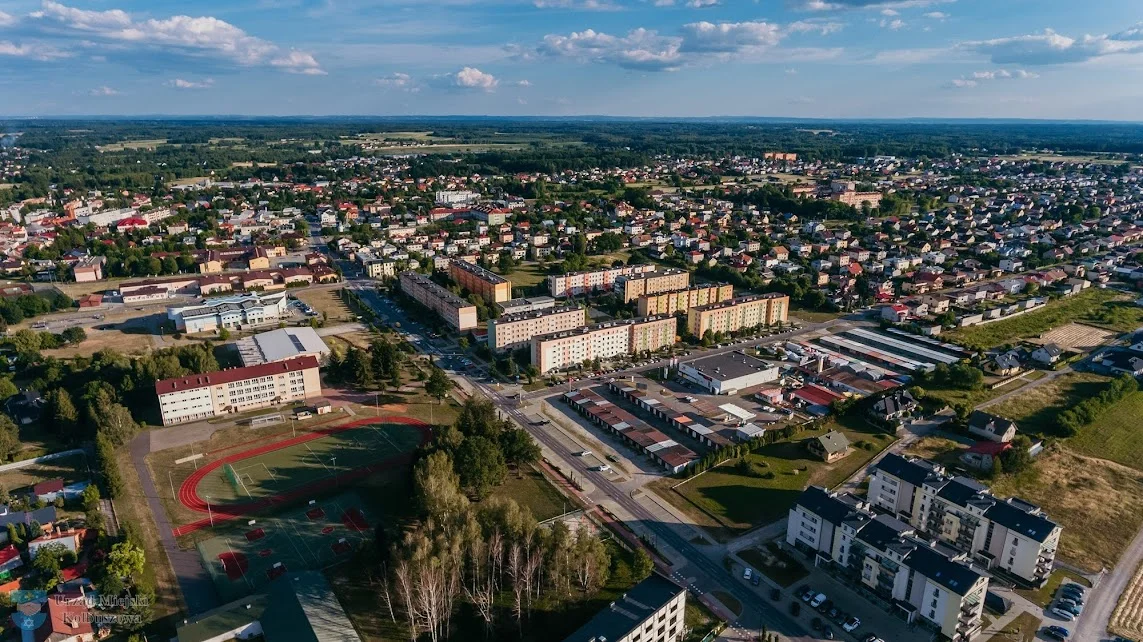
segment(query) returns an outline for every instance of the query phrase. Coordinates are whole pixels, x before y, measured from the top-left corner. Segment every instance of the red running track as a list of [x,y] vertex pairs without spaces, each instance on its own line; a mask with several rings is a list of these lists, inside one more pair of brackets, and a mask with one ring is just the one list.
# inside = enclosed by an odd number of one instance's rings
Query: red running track
[[210,526],[212,522],[225,521],[253,514],[275,504],[293,501],[370,475],[386,467],[410,460],[413,453],[407,453],[297,487],[286,492],[241,504],[212,505],[208,508],[207,504],[197,493],[197,485],[207,475],[228,463],[232,463],[362,426],[381,423],[395,423],[421,427],[423,445],[429,438],[429,424],[414,418],[395,416],[366,418],[337,426],[326,428],[230,455],[200,467],[181,484],[178,493],[178,500],[185,507],[196,512],[207,513],[208,517],[174,528],[173,535],[180,536]]

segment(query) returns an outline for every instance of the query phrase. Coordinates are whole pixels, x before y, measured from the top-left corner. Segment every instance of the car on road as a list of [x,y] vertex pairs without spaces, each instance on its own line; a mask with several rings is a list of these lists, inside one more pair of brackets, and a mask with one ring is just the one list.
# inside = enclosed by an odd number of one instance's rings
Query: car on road
[[886,642],[881,638],[880,638],[875,634],[868,634],[860,640],[863,642]]
[[761,573],[755,573],[751,579],[751,584],[754,586],[759,586],[761,582]]
[[748,568],[744,569],[743,578],[745,580],[750,580],[752,577],[753,573],[752,569]]
[[1050,613],[1058,618],[1068,622],[1074,621],[1076,615],[1058,606],[1051,609]]
[[606,465],[607,464],[604,464],[593,467],[589,469],[596,472],[607,472],[611,470],[610,466]]
[[832,629],[828,625],[822,629],[822,637],[827,640],[831,640],[836,639]]
[[770,599],[773,601],[780,601],[781,597],[781,591],[777,588],[773,588],[770,592]]
[[576,456],[580,457],[584,457],[591,456],[592,452],[587,450],[583,450],[576,453]]
[[1059,640],[1067,640],[1070,636],[1070,631],[1063,627],[1056,625],[1051,625],[1043,628],[1043,633],[1049,637]]
[[827,597],[824,593],[819,593],[815,596],[814,596],[810,602],[810,606],[816,609],[820,606],[826,601]]
[[619,459],[616,455],[612,454],[609,454],[604,457],[608,460],[613,463],[618,463]]
[[797,617],[800,613],[801,607],[800,603],[796,602],[791,602],[789,607],[789,611],[792,616]]

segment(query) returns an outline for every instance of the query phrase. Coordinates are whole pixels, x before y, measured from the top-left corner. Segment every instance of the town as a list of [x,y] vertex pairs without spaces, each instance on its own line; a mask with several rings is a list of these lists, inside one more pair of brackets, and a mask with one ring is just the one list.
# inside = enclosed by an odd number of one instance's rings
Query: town
[[[620,640],[925,640],[1136,639],[1139,635],[1143,449],[1133,435],[1143,390],[1143,157],[1137,151],[1065,154],[1035,149],[999,155],[966,145],[948,154],[831,155],[808,133],[783,146],[762,141],[756,154],[656,152],[586,166],[577,152],[541,171],[523,149],[497,160],[433,149],[436,132],[334,129],[332,146],[301,124],[279,126],[305,143],[280,158],[168,177],[145,188],[117,184],[119,157],[155,164],[165,141],[86,148],[108,175],[41,180],[67,125],[46,124],[18,134],[0,153],[0,252],[4,416],[0,422],[6,548],[0,550],[1,607],[17,627],[58,642],[160,635],[186,642],[233,639]],[[419,142],[379,148],[376,135]],[[639,125],[615,124],[617,138]]]

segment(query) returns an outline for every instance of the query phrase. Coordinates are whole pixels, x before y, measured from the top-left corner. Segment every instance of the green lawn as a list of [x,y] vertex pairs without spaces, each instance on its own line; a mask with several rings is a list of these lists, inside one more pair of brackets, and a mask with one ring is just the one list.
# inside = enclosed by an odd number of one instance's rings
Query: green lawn
[[1087,579],[1075,573],[1062,569],[1058,569],[1052,572],[1044,586],[1037,590],[1019,590],[1016,592],[1036,604],[1045,607],[1052,601],[1056,591],[1062,583],[1066,580],[1077,582],[1085,587],[1090,588],[1091,584]]
[[511,281],[513,288],[520,287],[528,289],[544,283],[549,273],[546,267],[534,262],[524,262],[514,268],[504,277]]
[[512,498],[523,507],[529,508],[536,520],[543,521],[562,514],[567,510],[572,510],[578,506],[565,499],[555,487],[540,473],[532,469],[525,469],[520,475],[510,474],[504,483],[492,491],[492,496]]
[[1143,392],[1136,392],[1117,403],[1105,412],[1092,424],[1081,429],[1079,433],[1068,441],[1069,448],[1081,454],[1110,460],[1143,471],[1143,424],[1140,420],[1143,415]]
[[788,587],[802,579],[808,575],[808,571],[801,562],[781,549],[774,542],[766,543],[765,550],[753,548],[740,551],[736,554],[754,569],[761,572],[784,588]]
[[[847,417],[845,426],[832,421],[817,431],[799,433],[791,440],[778,442],[756,449],[747,458],[755,465],[752,475],[741,474],[732,462],[701,474],[671,492],[659,487],[660,493],[682,509],[695,516],[699,523],[711,528],[720,535],[732,535],[785,516],[800,493],[809,484],[833,487],[845,481],[877,454],[893,442],[895,437],[879,432],[861,419]],[[850,455],[836,463],[827,465],[809,453],[803,443],[807,439],[821,435],[832,429],[840,430],[855,446]],[[672,485],[677,482],[666,480]]]
[[1143,307],[1136,306],[1125,294],[1112,290],[1092,288],[1077,295],[1050,302],[1039,310],[1002,321],[955,330],[946,335],[949,339],[975,349],[987,349],[1024,338],[1033,337],[1054,328],[1074,322],[1089,324],[1120,332],[1128,332],[1143,325]]
[[801,309],[793,305],[788,315],[792,318],[807,323],[820,323],[833,320],[845,315],[845,312],[830,312],[814,311]]
[[1035,642],[1042,620],[1031,613],[1026,612],[1021,614],[1004,626],[1003,630],[995,633],[992,637],[988,638],[988,642]]
[[988,412],[1008,418],[1016,422],[1021,432],[1036,435],[1049,435],[1054,433],[1056,416],[1060,411],[1080,400],[1097,394],[1105,387],[1108,377],[1087,373],[1070,372],[1060,375],[1053,380],[1028,389],[1023,393],[987,408]]
[[965,390],[949,388],[943,388],[924,387],[928,396],[937,398],[951,406],[962,403],[974,407],[1004,394],[1020,388],[1035,380],[1043,377],[1045,373],[1041,371],[1033,371],[1021,379],[1009,383],[994,389],[985,388],[978,390]]

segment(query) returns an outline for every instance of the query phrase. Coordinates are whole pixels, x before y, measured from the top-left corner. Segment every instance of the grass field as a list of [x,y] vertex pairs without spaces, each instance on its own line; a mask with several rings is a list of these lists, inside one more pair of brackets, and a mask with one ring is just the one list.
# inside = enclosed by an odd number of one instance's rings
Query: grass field
[[510,474],[504,483],[492,491],[492,496],[510,498],[531,511],[536,520],[543,521],[562,514],[568,510],[572,510],[579,507],[565,498],[538,470],[530,468],[521,470],[519,474]]
[[[513,287],[532,288],[544,284],[540,289],[546,288],[546,278],[549,273],[546,267],[534,262],[525,262],[514,268],[511,273],[505,276],[511,281]],[[527,290],[530,292],[536,292],[533,290]]]
[[845,315],[847,313],[841,312],[823,312],[792,308],[788,314],[792,319],[796,319],[806,323],[820,323],[833,320]]
[[1021,432],[1034,435],[1052,434],[1056,415],[1063,409],[1082,399],[1098,394],[1108,381],[1107,377],[1088,373],[1068,372],[997,404],[988,407],[986,411],[1011,419],[1017,423]]
[[337,288],[326,290],[305,290],[294,293],[300,301],[305,303],[315,310],[320,318],[324,318],[328,325],[356,320],[356,316],[340,298]]
[[87,458],[83,453],[58,459],[34,464],[21,468],[0,473],[0,482],[9,492],[13,492],[28,488],[37,483],[62,478],[65,484],[92,479]]
[[935,461],[946,466],[960,465],[959,457],[967,447],[963,444],[953,440],[930,435],[922,437],[905,448],[904,454]]
[[760,571],[765,575],[783,587],[788,587],[802,579],[808,575],[808,571],[800,561],[780,548],[773,542],[769,542],[762,548],[752,548],[741,550],[736,554],[756,571]]
[[984,388],[977,390],[966,390],[951,388],[924,387],[928,396],[940,399],[950,406],[957,404],[964,404],[973,407],[1007,393],[1018,389],[1033,381],[1043,377],[1046,373],[1039,371],[1031,371],[1022,378],[994,389]]
[[1068,448],[1081,454],[1105,459],[1143,471],[1143,419],[1143,392],[1136,392],[1112,406],[1093,423],[1081,429],[1077,435],[1069,439],[1067,443]]
[[1077,295],[1050,302],[1042,309],[1002,321],[954,330],[946,335],[949,339],[975,349],[983,350],[1024,338],[1033,337],[1063,325],[1074,322],[1089,324],[1117,332],[1128,332],[1143,325],[1143,307],[1136,306],[1127,295],[1113,290],[1091,288]]
[[[749,476],[739,473],[732,461],[687,481],[672,492],[668,489],[678,481],[667,479],[656,483],[658,492],[712,531],[712,535],[721,540],[784,516],[804,488],[811,484],[832,487],[845,481],[883,449],[895,441],[894,437],[874,429],[863,421],[850,419],[847,426],[830,423],[818,430],[799,433],[793,440],[777,442],[754,450],[747,458],[753,463],[755,473]],[[803,443],[807,439],[821,435],[832,429],[840,430],[854,445],[861,444],[869,447],[855,446],[850,455],[836,463],[827,465],[809,453]]]
[[989,625],[983,629],[984,634],[993,633],[992,637],[987,638],[987,642],[1033,642],[1038,639],[1037,634],[1041,625],[1041,619],[1029,612],[1025,612],[1016,617],[999,631],[993,631]]
[[96,147],[99,152],[111,152],[124,151],[130,149],[134,150],[141,149],[152,149],[158,146],[167,144],[167,139],[144,139],[140,140],[134,140],[124,141]]
[[1143,524],[1143,473],[1111,462],[1079,455],[1063,449],[1055,449],[1040,455],[1031,469],[1018,475],[1006,475],[991,483],[993,492],[1000,497],[1015,495],[1043,507],[1049,516],[1064,528],[1058,553],[1060,557],[1084,569],[1097,571],[1102,567],[1112,567]]

